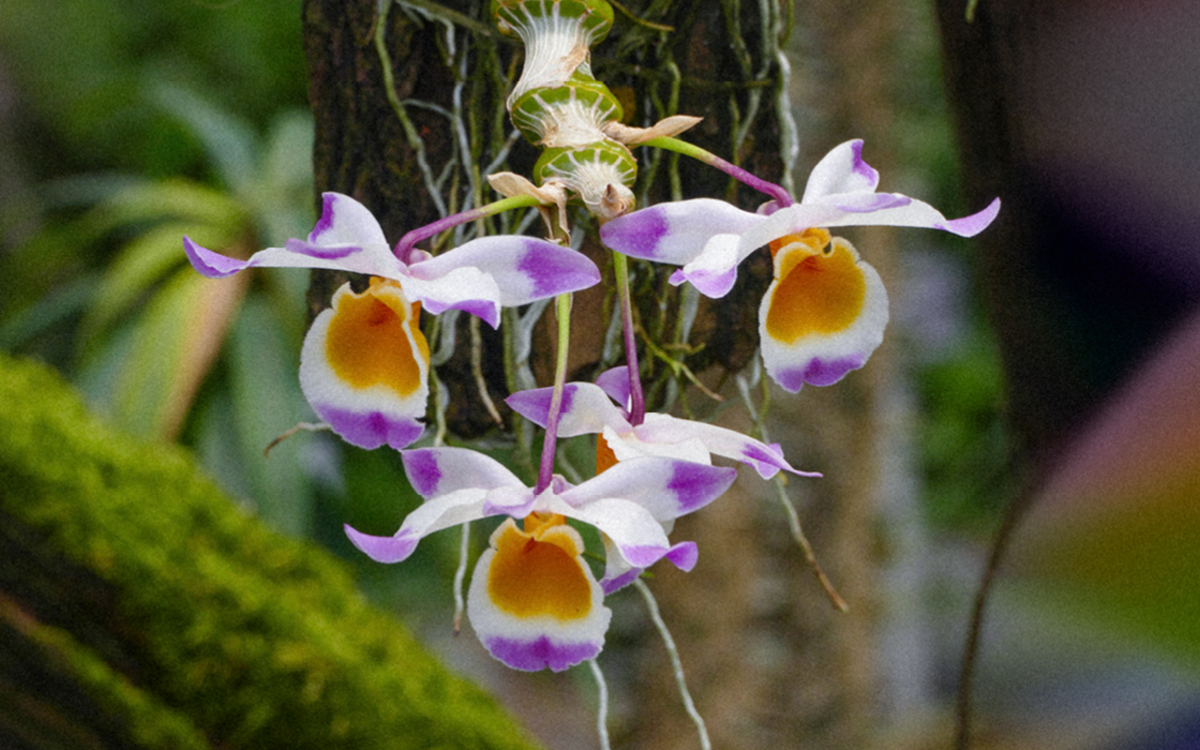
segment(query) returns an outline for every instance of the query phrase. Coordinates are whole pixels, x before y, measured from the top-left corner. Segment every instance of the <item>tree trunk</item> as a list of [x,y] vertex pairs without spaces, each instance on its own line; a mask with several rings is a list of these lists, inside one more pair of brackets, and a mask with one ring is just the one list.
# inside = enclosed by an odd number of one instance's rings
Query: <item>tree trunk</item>
[[990,318],[999,335],[1007,383],[1007,406],[1021,455],[1027,459],[1047,458],[1163,335],[1200,299],[1200,262],[1195,240],[1200,151],[1190,133],[1197,114],[1191,87],[1199,64],[1193,43],[1198,14],[1190,3],[1164,3],[1151,10],[1116,4],[1080,5],[1063,1],[982,0],[972,23],[964,19],[964,2],[938,0],[937,9],[944,52],[946,80],[963,153],[964,187],[973,206],[1000,195],[1005,204],[996,223],[974,243]]
[[[449,212],[498,199],[483,179],[484,168],[530,175],[538,150],[522,139],[504,148],[511,128],[503,104],[520,68],[521,45],[494,32],[484,2],[446,2],[438,21],[408,6],[393,6],[387,15],[384,47],[390,59],[396,105],[389,101],[382,59],[374,44],[375,0],[307,0],[304,11],[311,102],[316,119],[315,168],[316,188],[352,194],[376,213],[390,241]],[[644,126],[677,112],[705,117],[686,138],[768,179],[779,179],[791,158],[777,109],[782,82],[776,51],[786,27],[784,13],[773,0],[764,19],[756,4],[712,0],[699,3],[625,3],[638,20],[671,27],[671,33],[635,23],[620,13],[610,37],[592,50],[592,70],[624,103],[628,122]],[[681,342],[676,314],[680,291],[665,282],[671,269],[635,263],[634,287],[643,329],[669,350],[690,345],[688,363],[697,372],[713,366],[736,372],[754,356],[758,303],[771,277],[770,260],[757,259],[742,266],[738,287],[719,304],[703,303],[689,339]],[[642,149],[637,193],[654,201],[717,195],[754,209],[763,198],[716,170],[689,159]],[[576,296],[571,371],[584,379],[613,364],[600,350],[613,302],[610,281]],[[449,426],[459,436],[473,437],[494,426],[480,396],[467,346],[458,346],[452,359],[437,371],[450,390]],[[499,404],[512,382],[503,369],[503,333],[483,330],[481,371],[491,398]],[[538,333],[532,367],[543,385],[552,373],[553,343],[548,330]],[[317,271],[309,296],[314,310],[319,310],[345,278]],[[667,368],[651,357],[644,357],[650,393],[664,399]],[[581,248],[604,270],[609,261],[592,238]],[[468,27],[451,25],[462,17],[477,20]],[[488,231],[506,231],[507,226],[496,222]],[[459,341],[471,338],[463,327]]]

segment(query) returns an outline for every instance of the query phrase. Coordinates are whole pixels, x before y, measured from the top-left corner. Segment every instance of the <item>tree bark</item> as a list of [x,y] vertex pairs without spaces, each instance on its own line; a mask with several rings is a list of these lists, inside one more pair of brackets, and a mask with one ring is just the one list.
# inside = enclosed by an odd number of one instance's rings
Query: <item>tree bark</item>
[[[453,174],[443,186],[445,211],[458,210],[468,198],[478,205],[498,198],[481,179],[484,166],[529,175],[539,152],[521,138],[505,156],[502,146],[510,128],[503,102],[519,71],[521,48],[516,41],[478,29],[492,29],[485,2],[460,0],[439,6],[480,22],[470,28],[454,27],[412,10],[393,5],[386,20],[385,46],[392,63],[393,91],[412,127],[406,129],[389,99],[382,60],[374,45],[375,0],[308,0],[304,7],[306,53],[309,61],[310,97],[317,125],[314,155],[316,188],[352,194],[376,213],[390,241],[441,216],[419,161],[421,147],[430,175]],[[712,0],[700,3],[625,3],[638,20],[671,27],[671,32],[642,25],[619,13],[609,38],[592,49],[592,71],[622,99],[629,123],[645,126],[676,112],[705,117],[686,138],[770,180],[783,173],[785,146],[777,107],[782,78],[775,52],[786,25],[784,12],[774,0],[765,19],[755,4]],[[680,355],[697,372],[714,366],[737,372],[754,356],[758,303],[771,277],[770,261],[757,258],[742,266],[738,287],[718,304],[703,303],[689,341],[676,339],[679,290],[665,282],[670,269],[637,263],[634,285],[643,331],[667,349],[691,351]],[[713,169],[692,160],[641,149],[638,194],[657,200],[719,195],[753,210],[764,198]],[[610,282],[576,296],[572,328],[571,373],[586,379],[615,362],[603,360],[600,346],[613,302]],[[466,346],[457,347],[454,357],[437,371],[450,390],[449,426],[459,436],[474,437],[494,426],[479,393]],[[509,389],[503,369],[503,334],[482,330],[482,374],[498,407]],[[309,296],[314,312],[322,308],[344,277],[316,271]],[[552,372],[553,345],[549,329],[539,332],[532,365],[545,383]],[[664,398],[667,367],[643,355],[652,397]],[[582,248],[603,270],[608,264],[605,252],[592,238]],[[455,126],[461,125],[473,150],[463,153]],[[462,327],[458,340],[469,341],[470,334]],[[455,110],[456,85],[461,107]]]

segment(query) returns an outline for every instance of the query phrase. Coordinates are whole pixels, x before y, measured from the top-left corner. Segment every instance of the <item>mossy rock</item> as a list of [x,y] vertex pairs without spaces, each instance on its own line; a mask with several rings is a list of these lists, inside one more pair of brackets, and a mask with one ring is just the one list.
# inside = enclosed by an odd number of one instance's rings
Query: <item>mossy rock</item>
[[316,546],[280,536],[243,512],[208,480],[185,450],[118,434],[90,413],[69,386],[49,367],[0,356],[0,643],[0,746],[51,748],[321,748],[529,748],[528,736],[479,688],[444,669],[399,623],[371,607],[358,592],[345,565]]

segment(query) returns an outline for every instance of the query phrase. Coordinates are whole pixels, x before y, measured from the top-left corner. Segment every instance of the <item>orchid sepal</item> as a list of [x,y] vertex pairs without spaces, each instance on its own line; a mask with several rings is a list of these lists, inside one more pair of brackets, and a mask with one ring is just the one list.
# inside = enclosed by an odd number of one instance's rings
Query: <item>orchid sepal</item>
[[185,236],[184,249],[193,266],[202,274],[217,279],[253,267],[297,267],[339,270],[391,279],[400,284],[409,300],[420,302],[433,314],[456,308],[478,316],[494,327],[498,327],[501,307],[518,306],[591,287],[600,281],[599,269],[582,254],[543,239],[518,236],[498,236],[478,238],[432,258],[425,253],[409,253],[408,263],[395,257],[387,245],[382,229],[366,207],[349,196],[333,193],[323,194],[323,214],[306,240],[289,240],[284,247],[265,248],[245,260],[228,257],[198,245]]

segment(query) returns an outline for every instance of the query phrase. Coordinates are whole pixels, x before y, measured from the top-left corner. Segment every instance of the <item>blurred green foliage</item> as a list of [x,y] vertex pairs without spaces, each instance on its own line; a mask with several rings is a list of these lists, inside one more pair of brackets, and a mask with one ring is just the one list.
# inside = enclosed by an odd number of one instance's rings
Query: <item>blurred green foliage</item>
[[[298,355],[308,316],[305,300],[308,272],[301,270],[254,271],[218,281],[203,279],[185,260],[182,236],[222,252],[240,256],[308,234],[315,218],[311,168],[312,117],[302,109],[307,99],[299,0],[244,0],[239,2],[63,0],[52,11],[32,0],[6,0],[0,7],[0,80],[14,85],[7,122],[0,118],[0,157],[13,156],[18,184],[0,182],[0,235],[0,267],[7,293],[0,297],[0,349],[32,355],[57,366],[83,390],[91,405],[124,430],[190,444],[213,477],[275,528],[315,539],[353,561],[377,600],[404,601],[409,621],[444,615],[459,548],[457,534],[431,538],[403,568],[376,565],[351,548],[341,529],[345,522],[377,535],[391,533],[420,501],[408,486],[395,452],[364,452],[327,434],[301,433],[262,453],[269,443],[294,425],[314,418],[298,387]],[[487,541],[482,530],[474,535],[476,553]]]
[[7,186],[20,197],[0,217],[6,224],[0,266],[9,291],[0,302],[0,348],[33,354],[64,370],[114,423],[131,432],[198,444],[210,469],[276,527],[298,535],[310,531],[315,501],[311,453],[333,442],[285,442],[265,461],[261,450],[276,436],[311,414],[298,388],[295,371],[306,318],[304,272],[262,275],[223,283],[201,278],[186,262],[180,241],[185,234],[202,244],[241,255],[307,233],[314,218],[311,168],[312,119],[302,108],[306,93],[299,2],[112,2],[65,0],[50,11],[41,3],[13,0],[0,8],[0,72],[15,85],[8,144],[27,183]]
[[158,177],[203,171],[204,159],[196,141],[179,122],[149,103],[146,88],[168,83],[193,91],[229,111],[235,111],[261,129],[282,109],[300,107],[306,103],[306,78],[301,45],[300,0],[206,1],[190,0],[61,0],[51,5],[35,0],[6,0],[0,8],[0,61],[14,84],[23,120],[20,129],[30,145],[36,145],[34,178],[42,178],[100,170],[115,170]]
[[1008,437],[998,408],[1002,378],[999,353],[980,322],[976,320],[961,340],[941,358],[922,367],[916,382],[921,411],[917,429],[917,441],[923,473],[922,482],[926,519],[936,529],[990,533],[996,519],[1019,485],[1019,477],[1013,476],[1008,451]]

